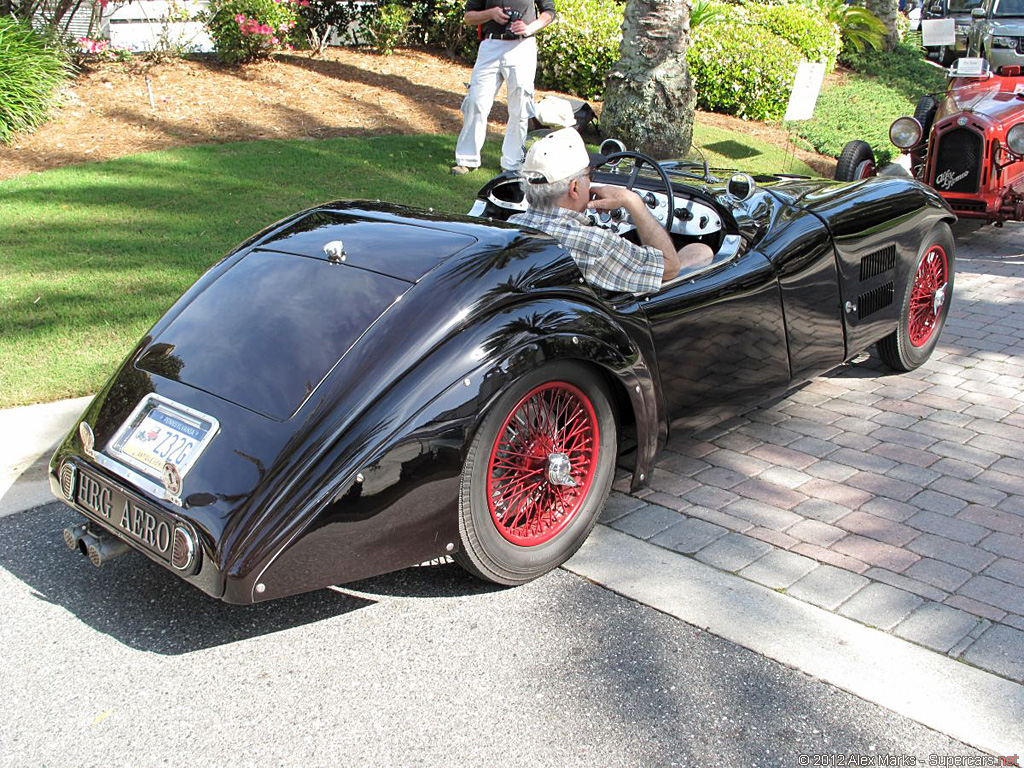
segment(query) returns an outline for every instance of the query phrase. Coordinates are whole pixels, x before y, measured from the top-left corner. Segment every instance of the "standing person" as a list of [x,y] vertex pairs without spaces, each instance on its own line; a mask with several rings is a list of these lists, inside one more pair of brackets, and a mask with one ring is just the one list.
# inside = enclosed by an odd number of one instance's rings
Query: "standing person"
[[555,19],[554,0],[467,0],[464,21],[467,25],[480,27],[481,40],[470,83],[469,92],[462,105],[464,123],[456,146],[455,163],[451,170],[453,175],[462,175],[480,166],[482,148],[486,135],[487,122],[494,98],[503,81],[507,84],[509,118],[502,147],[501,167],[506,170],[519,170],[524,158],[528,121],[532,111],[537,55],[537,47],[534,35]]

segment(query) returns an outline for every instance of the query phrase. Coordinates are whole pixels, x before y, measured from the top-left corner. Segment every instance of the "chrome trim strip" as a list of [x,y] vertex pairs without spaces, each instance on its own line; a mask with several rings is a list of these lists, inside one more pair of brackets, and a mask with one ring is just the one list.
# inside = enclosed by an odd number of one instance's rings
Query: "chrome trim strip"
[[177,506],[182,507],[181,497],[172,496],[163,487],[152,480],[115,460],[101,453],[96,453],[90,460],[130,483],[136,488],[144,491],[155,498],[173,503]]
[[682,272],[671,280],[663,284],[659,291],[679,284],[685,281],[689,281],[724,264],[732,261],[738,256],[742,239],[740,235],[726,235],[723,240],[722,246],[714,256],[712,262],[698,270]]

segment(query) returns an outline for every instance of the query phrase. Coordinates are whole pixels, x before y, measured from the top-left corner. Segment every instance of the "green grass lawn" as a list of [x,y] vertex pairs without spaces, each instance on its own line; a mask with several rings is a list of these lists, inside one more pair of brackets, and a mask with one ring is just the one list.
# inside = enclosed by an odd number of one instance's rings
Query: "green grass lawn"
[[[0,182],[0,408],[94,393],[147,329],[205,269],[253,232],[300,209],[331,200],[349,198],[378,199],[460,213],[468,211],[477,190],[498,168],[498,141],[488,141],[484,169],[460,178],[448,174],[455,137],[424,135],[314,141],[266,141],[192,147],[58,169]],[[805,165],[787,160],[786,151],[740,134],[697,128],[696,142],[719,147],[706,152],[710,164],[765,172],[776,170],[813,174]]]
[[926,94],[943,92],[946,84],[945,71],[926,61],[921,52],[906,44],[889,53],[868,52],[852,56],[849,63],[854,69],[843,81],[825,87],[819,95],[812,120],[787,124],[791,131],[806,140],[817,152],[837,158],[847,142],[856,139],[864,140],[873,147],[878,163],[887,162],[899,152],[888,139],[889,126],[897,117],[913,115],[918,99]]

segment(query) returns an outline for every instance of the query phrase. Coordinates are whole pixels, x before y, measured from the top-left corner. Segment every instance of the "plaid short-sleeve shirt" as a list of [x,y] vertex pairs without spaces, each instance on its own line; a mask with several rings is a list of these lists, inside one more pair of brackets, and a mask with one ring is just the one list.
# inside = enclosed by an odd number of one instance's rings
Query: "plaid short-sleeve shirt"
[[536,228],[559,240],[570,252],[588,282],[608,290],[647,293],[655,291],[661,287],[664,270],[664,255],[661,250],[652,246],[638,246],[593,224],[584,214],[565,208],[548,210],[533,209],[509,218],[509,223]]

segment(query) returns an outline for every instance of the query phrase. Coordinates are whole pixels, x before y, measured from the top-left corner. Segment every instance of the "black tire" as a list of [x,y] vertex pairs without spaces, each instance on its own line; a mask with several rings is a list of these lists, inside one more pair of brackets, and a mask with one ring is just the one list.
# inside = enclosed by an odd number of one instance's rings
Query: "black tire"
[[[945,223],[939,223],[923,240],[908,277],[897,330],[877,343],[876,348],[883,362],[895,371],[906,372],[919,368],[930,357],[938,341],[952,302],[955,267],[955,245],[950,227]],[[929,301],[928,294],[938,295],[937,287],[944,285],[942,303],[938,312],[934,313],[934,297]],[[932,256],[943,259],[943,277],[936,279],[934,261],[925,262]]]
[[917,103],[914,114],[914,118],[919,122],[922,128],[922,138],[920,144],[923,145],[927,143],[937,110],[938,106],[937,102],[932,96],[926,95],[921,97]]
[[[558,362],[542,367],[520,378],[502,395],[484,417],[468,450],[460,486],[459,517],[461,548],[453,555],[457,563],[476,577],[508,586],[526,583],[556,568],[578,550],[593,528],[607,498],[613,478],[617,444],[616,420],[605,383],[593,370],[574,362]],[[579,440],[565,454],[573,456],[572,476],[577,487],[557,486],[550,481],[545,460],[539,481],[529,480],[524,491],[503,496],[501,492],[524,482],[507,479],[519,471],[527,475],[538,471],[526,462],[536,462],[549,450],[560,451],[546,446],[534,451],[517,441],[529,439],[531,446],[545,437],[578,430],[564,426],[577,403],[585,423],[597,425],[596,452],[577,447]],[[502,465],[505,456],[522,455],[523,470],[511,470]],[[554,410],[564,414],[559,427],[547,428]],[[532,414],[531,423],[516,419],[518,426],[507,430],[517,415]],[[516,526],[521,514],[534,522]],[[567,399],[550,401],[543,398],[559,396],[560,391]],[[584,444],[594,431],[582,431]],[[532,518],[527,509],[542,510]],[[521,454],[511,453],[512,447],[520,447]],[[577,393],[591,405],[590,412]],[[559,505],[569,513],[559,516]],[[560,412],[559,402],[570,403]],[[498,521],[506,515],[510,525]],[[529,507],[538,497],[542,502]],[[493,486],[495,502],[490,500]]]
[[938,63],[943,67],[949,68],[957,58],[956,51],[944,45],[939,48],[938,55]]
[[875,175],[875,160],[871,146],[861,140],[852,140],[845,145],[838,160],[834,178],[841,181],[854,181]]

